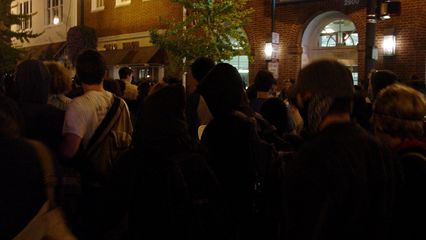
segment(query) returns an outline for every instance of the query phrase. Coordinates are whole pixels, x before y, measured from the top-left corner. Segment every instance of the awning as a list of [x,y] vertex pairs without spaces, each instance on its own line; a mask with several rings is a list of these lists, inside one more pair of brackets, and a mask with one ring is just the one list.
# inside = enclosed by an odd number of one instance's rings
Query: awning
[[23,48],[24,52],[25,50],[25,54],[29,59],[46,60],[58,60],[64,53],[66,46],[66,42],[57,42],[59,43],[54,43],[45,45],[33,46],[34,47]]
[[150,47],[144,47],[133,49],[112,50],[104,51],[99,51],[103,56],[105,60],[107,65],[111,66],[112,65],[131,65],[154,64],[165,64],[165,53],[157,47],[152,46]]

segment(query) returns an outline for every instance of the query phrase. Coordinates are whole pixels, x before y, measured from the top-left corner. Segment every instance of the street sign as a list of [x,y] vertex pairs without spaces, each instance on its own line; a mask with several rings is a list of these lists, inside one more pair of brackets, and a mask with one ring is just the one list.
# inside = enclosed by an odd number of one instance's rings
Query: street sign
[[273,75],[274,79],[278,79],[279,75],[279,62],[268,62],[268,71],[270,71]]
[[271,59],[272,61],[280,59],[279,58],[279,45],[277,44],[272,43],[272,50]]
[[275,32],[272,32],[272,44],[279,44],[279,33]]

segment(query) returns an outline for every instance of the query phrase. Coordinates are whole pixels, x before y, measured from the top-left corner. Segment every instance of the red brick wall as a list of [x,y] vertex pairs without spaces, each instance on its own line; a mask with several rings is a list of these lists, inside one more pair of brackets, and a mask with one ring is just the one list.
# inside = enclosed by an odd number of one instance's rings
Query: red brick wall
[[[402,15],[386,21],[378,21],[377,28],[376,46],[379,50],[379,59],[376,65],[376,69],[389,69],[396,72],[403,79],[408,79],[413,73],[424,79],[425,74],[426,42],[426,0],[401,0]],[[364,72],[366,17],[367,0],[360,0],[360,4],[353,6],[344,6],[344,0],[324,0],[311,2],[282,5],[278,5],[276,11],[276,30],[280,35],[279,83],[286,79],[296,78],[301,64],[301,55],[302,51],[301,42],[305,28],[312,18],[323,12],[330,11],[339,11],[347,15],[355,23],[359,36],[358,55],[359,77],[363,81]],[[270,39],[271,25],[271,0],[252,0],[250,4],[256,11],[253,16],[253,21],[245,28],[253,51],[254,61],[250,66],[250,80],[252,81],[257,71],[266,68],[266,63],[264,59],[263,47],[266,40]],[[383,57],[382,43],[383,37],[383,30],[390,27],[395,27],[397,36],[397,48],[395,57]]]
[[180,5],[174,4],[169,0],[154,0],[148,1],[136,0],[132,0],[130,5],[115,8],[115,0],[104,0],[105,8],[103,11],[95,12],[91,12],[91,0],[85,0],[84,13],[85,11],[85,24],[89,26],[94,27],[97,31],[98,37],[107,36],[147,31],[153,28],[161,28],[159,21],[160,16],[170,19],[182,19],[182,8]]
[[[402,15],[385,21],[378,21],[377,28],[376,46],[379,50],[379,59],[376,65],[376,69],[388,69],[397,73],[404,80],[415,74],[421,78],[425,78],[426,50],[426,0],[401,0]],[[280,42],[279,83],[286,79],[296,78],[301,64],[301,55],[302,51],[301,40],[305,29],[310,20],[322,12],[331,11],[340,11],[347,15],[354,23],[359,34],[358,57],[359,74],[361,81],[364,75],[366,16],[366,10],[367,0],[360,0],[359,5],[346,7],[343,0],[321,0],[312,2],[278,5],[276,9],[276,30],[280,35]],[[115,0],[105,0],[105,10],[98,12],[91,13],[91,1],[85,1],[85,21],[86,25],[94,27],[100,37],[129,33],[147,31],[152,28],[160,28],[159,16],[178,19],[182,19],[182,8],[178,5],[172,4],[170,0],[153,0],[144,2],[140,0],[132,0],[131,5],[115,8]],[[265,42],[271,38],[271,0],[253,0],[248,4],[255,9],[251,22],[245,29],[250,41],[254,61],[250,65],[250,77],[251,83],[257,71],[266,68],[263,49]],[[383,57],[382,43],[384,30],[391,27],[395,27],[397,38],[397,44],[396,57]]]
[[[426,18],[426,1],[422,0],[401,0],[401,16],[391,18],[390,20],[380,21],[377,27],[377,33],[376,44],[379,49],[379,59],[376,65],[376,69],[388,69],[393,71],[399,75],[402,80],[409,80],[412,74],[416,74],[419,78],[424,79],[425,77],[426,39],[426,26],[425,22]],[[392,57],[384,57],[382,48],[383,38],[383,31],[388,28],[395,28],[396,40],[396,55]]]

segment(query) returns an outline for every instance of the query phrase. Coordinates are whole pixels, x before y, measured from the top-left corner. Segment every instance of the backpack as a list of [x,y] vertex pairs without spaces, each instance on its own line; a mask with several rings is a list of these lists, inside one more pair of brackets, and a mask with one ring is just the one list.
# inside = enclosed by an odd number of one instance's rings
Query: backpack
[[121,156],[131,145],[133,128],[130,116],[124,100],[114,95],[114,101],[110,109],[90,140],[86,148],[82,153],[81,160],[85,167],[83,170],[83,174],[91,181],[103,185],[111,177],[114,165],[116,165]]

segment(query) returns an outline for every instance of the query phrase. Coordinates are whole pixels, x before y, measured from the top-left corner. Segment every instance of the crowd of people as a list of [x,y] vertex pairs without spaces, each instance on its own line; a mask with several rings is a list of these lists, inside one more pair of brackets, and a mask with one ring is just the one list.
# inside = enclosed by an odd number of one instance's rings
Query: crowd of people
[[60,63],[25,60],[17,65],[14,77],[0,93],[0,137],[1,175],[0,239],[225,239],[234,240],[257,239],[273,240],[314,239],[424,239],[426,235],[426,152],[425,131],[426,100],[422,93],[400,82],[396,74],[387,70],[374,70],[370,76],[368,91],[353,85],[352,73],[345,66],[334,60],[317,60],[301,69],[297,78],[279,92],[277,81],[268,70],[260,70],[247,90],[237,69],[230,64],[213,62],[210,58],[199,58],[191,66],[192,77],[197,81],[196,91],[188,93],[177,78],[166,78],[158,82],[144,82],[138,86],[132,83],[132,70],[126,67],[119,70],[120,80],[106,79],[106,65],[101,55],[93,50],[85,50],[77,57],[74,78]]

